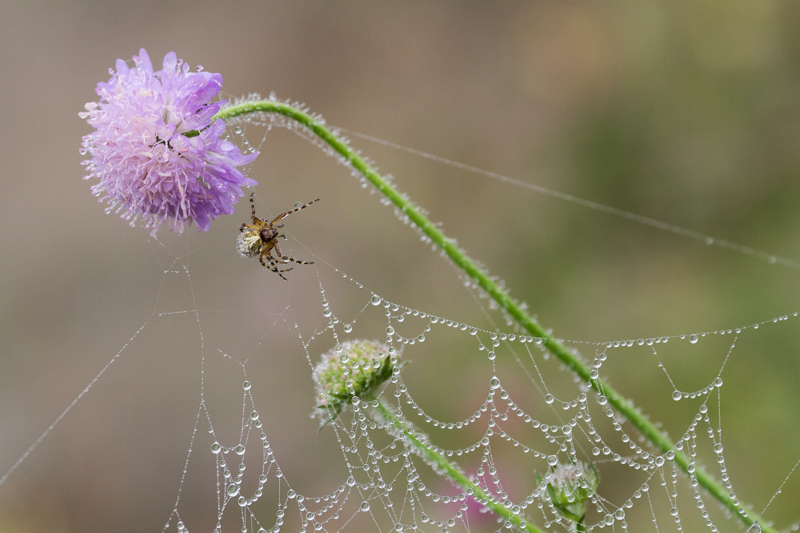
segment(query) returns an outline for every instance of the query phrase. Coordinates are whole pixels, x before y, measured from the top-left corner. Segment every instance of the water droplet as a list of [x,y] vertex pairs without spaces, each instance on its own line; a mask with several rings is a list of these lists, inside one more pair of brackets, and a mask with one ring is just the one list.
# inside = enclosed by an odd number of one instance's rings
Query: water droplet
[[219,443],[215,441],[211,446],[211,452],[215,454],[219,454],[222,448],[220,444]]
[[243,381],[243,388],[246,392],[247,391],[251,389],[251,384],[249,381],[245,381],[244,383]]
[[552,466],[556,466],[558,464],[558,460],[557,456],[553,455],[551,455],[547,457],[547,461],[548,465]]
[[382,300],[383,299],[379,296],[375,294],[372,295],[371,301],[372,305],[376,306],[381,304]]
[[690,343],[695,344],[698,342],[698,336],[695,334],[691,334],[689,337],[689,339]]
[[346,333],[350,333],[352,330],[353,329],[351,324],[344,324],[343,328]]
[[387,335],[393,335],[395,332],[394,328],[391,326],[390,326],[386,328],[386,331]]
[[245,447],[241,444],[240,444],[236,446],[235,451],[236,454],[242,456],[240,455],[244,455],[245,451]]
[[678,401],[682,399],[683,397],[682,393],[680,391],[676,390],[672,393],[672,399],[676,401]]
[[369,502],[365,501],[363,502],[362,502],[360,506],[360,510],[363,512],[365,512],[369,511],[370,507],[370,506]]
[[553,395],[552,394],[548,394],[545,396],[545,400],[546,404],[551,404],[553,403],[555,399]]
[[493,377],[490,382],[490,385],[492,389],[496,389],[500,387],[500,381],[497,377]]

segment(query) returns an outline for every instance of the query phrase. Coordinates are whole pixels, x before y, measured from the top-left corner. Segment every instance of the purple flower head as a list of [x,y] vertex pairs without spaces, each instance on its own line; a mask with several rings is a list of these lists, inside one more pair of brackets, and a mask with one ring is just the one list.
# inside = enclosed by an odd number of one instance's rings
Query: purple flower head
[[[141,48],[132,68],[119,58],[109,81],[98,83],[96,90],[100,101],[87,103],[84,112],[78,114],[97,130],[83,137],[81,153],[92,156],[82,163],[88,171],[84,179],[95,178],[101,180],[92,186],[92,194],[109,203],[108,211],[116,211],[133,226],[140,215],[154,236],[163,222],[168,222],[171,230],[182,232],[185,224],[194,222],[199,230],[208,231],[211,221],[221,214],[231,214],[239,197],[243,196],[242,186],[255,186],[257,182],[248,178],[237,168],[253,161],[259,153],[245,155],[232,143],[219,137],[226,131],[223,120],[210,121],[226,101],[210,102],[221,90],[222,78],[218,73],[189,72],[189,67],[171,51],[164,57],[162,70],[155,71],[145,50]],[[186,132],[199,132],[197,136],[187,137]]]

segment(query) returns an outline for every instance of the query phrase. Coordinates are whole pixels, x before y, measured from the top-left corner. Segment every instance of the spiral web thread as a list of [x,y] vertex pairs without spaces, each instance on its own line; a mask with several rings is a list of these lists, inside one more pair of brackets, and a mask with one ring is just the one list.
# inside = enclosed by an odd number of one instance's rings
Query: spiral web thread
[[[263,310],[261,327],[253,329],[227,318],[226,325],[250,349],[229,348],[207,323],[224,311],[197,305],[205,289],[192,281],[193,261],[201,262],[218,251],[213,247],[178,253],[160,241],[150,245],[168,257],[153,313],[108,364],[124,356],[130,344],[181,314],[192,318],[183,346],[192,346],[201,363],[199,400],[183,469],[175,465],[175,477],[180,479],[174,506],[163,531],[460,531],[477,532],[517,529],[485,508],[469,491],[455,485],[367,401],[354,403],[337,419],[317,432],[319,420],[293,415],[288,426],[278,420],[289,407],[263,401],[272,386],[264,376],[250,370],[265,359],[285,357],[272,351],[271,337],[279,330],[297,347],[291,356],[305,359],[307,390],[321,355],[352,339],[374,339],[402,362],[412,363],[382,386],[380,400],[401,424],[410,428],[429,449],[445,457],[491,497],[526,522],[553,531],[574,531],[574,524],[559,514],[545,488],[554,471],[566,464],[594,465],[600,476],[599,488],[587,500],[586,531],[743,531],[741,523],[699,488],[691,472],[700,463],[735,496],[739,486],[727,470],[723,432],[724,369],[758,353],[744,341],[766,335],[770,327],[795,328],[798,312],[720,330],[598,342],[562,338],[601,376],[618,373],[625,364],[668,384],[663,402],[671,419],[670,435],[692,464],[688,477],[675,466],[671,454],[656,451],[597,394],[542,349],[540,340],[522,333],[466,279],[460,279],[492,327],[475,325],[388,300],[306,248],[314,262],[303,282],[317,287],[311,316],[294,311],[308,300],[300,289],[283,311]],[[281,465],[298,461],[286,447],[294,430],[314,454],[301,460],[319,465],[320,477],[294,480]],[[219,363],[235,367],[241,377],[237,390],[223,387],[223,393],[241,395],[235,414],[226,403],[216,403],[219,386],[214,379]],[[107,366],[4,476],[4,481],[105,372]],[[672,370],[672,363],[703,346],[703,359],[686,372]],[[215,510],[192,489],[196,478],[214,484]],[[288,127],[284,121],[253,118],[236,126],[235,135],[253,126]],[[442,352],[457,351],[464,366],[441,366]],[[313,409],[312,398],[298,395],[287,399],[307,413]],[[173,282],[180,293],[178,308],[165,295]],[[213,477],[196,473],[213,466]],[[659,410],[645,409],[657,420]],[[780,487],[790,481],[793,467]],[[243,306],[237,313],[253,314]],[[781,498],[778,490],[768,502]]]
[[[625,480],[615,487],[600,486],[587,503],[586,530],[638,531],[642,528],[721,531],[740,523],[700,489],[692,473],[702,463],[736,497],[723,452],[721,400],[724,366],[735,357],[738,337],[752,335],[764,325],[794,322],[797,312],[755,324],[714,331],[600,342],[562,340],[581,354],[592,353],[592,374],[600,377],[608,363],[630,351],[655,363],[672,389],[671,401],[683,406],[679,433],[672,438],[691,463],[689,477],[673,463],[673,452],[661,453],[655,450],[585,383],[579,383],[541,347],[541,340],[520,333],[468,280],[462,279],[486,315],[492,315],[507,328],[485,329],[386,300],[332,265],[316,259],[324,324],[305,337],[292,327],[312,372],[322,352],[339,348],[350,338],[373,338],[394,356],[434,366],[430,369],[456,380],[452,373],[435,369],[435,359],[428,352],[431,337],[458,335],[460,344],[473,345],[467,357],[484,361],[483,395],[463,418],[447,419],[432,412],[413,394],[414,386],[396,371],[380,398],[404,426],[410,427],[431,450],[446,457],[493,498],[522,519],[542,528],[570,531],[575,527],[551,502],[545,487],[553,472],[564,465],[595,465],[602,479]],[[467,491],[444,479],[439,470],[367,402],[359,402],[323,430],[334,433],[348,476],[323,495],[302,494],[285,480],[253,397],[258,385],[244,381],[242,442],[211,444],[217,464],[219,529],[227,507],[241,509],[241,530],[362,531],[491,531],[511,528],[511,524],[491,513]],[[700,387],[686,388],[668,371],[670,352],[691,349],[698,344],[713,344],[720,356]],[[254,491],[243,493],[241,476],[225,475],[229,459],[242,456],[246,440],[260,445],[259,478]],[[325,289],[330,284],[346,284],[350,299],[367,301],[353,317],[339,316]],[[244,124],[288,128],[327,152],[327,147],[279,117],[250,117]],[[774,263],[773,255],[732,244],[727,249]],[[264,515],[259,506],[271,483],[275,512]],[[503,382],[523,375],[527,387],[511,393]],[[457,387],[441,397],[465,406]],[[665,230],[708,243],[711,237],[685,234],[671,225]],[[357,323],[382,324],[361,331]],[[623,217],[647,225],[632,215]],[[332,270],[335,281],[326,281]]]
[[[339,348],[348,338],[375,337],[392,354],[415,365],[437,365],[427,348],[432,339],[454,335],[474,347],[468,357],[482,359],[484,379],[481,400],[468,407],[456,388],[442,397],[470,410],[470,414],[457,420],[438,416],[414,395],[414,383],[404,381],[404,371],[396,373],[384,388],[380,399],[404,425],[412,427],[429,448],[448,458],[497,501],[537,527],[571,532],[573,525],[550,503],[545,487],[548,473],[565,464],[594,464],[600,475],[600,487],[587,504],[586,530],[638,531],[642,530],[725,531],[739,524],[672,463],[673,454],[654,451],[603,399],[582,383],[575,383],[563,368],[543,351],[538,338],[518,334],[484,329],[388,301],[329,265],[317,266],[317,279],[322,280],[328,268],[345,281],[320,282],[321,310],[325,324],[306,336],[294,333],[312,371],[323,349]],[[209,437],[197,439],[191,452],[216,463],[218,530],[277,531],[496,531],[511,527],[484,508],[469,492],[450,483],[367,402],[358,402],[320,432],[333,432],[347,475],[325,493],[309,493],[287,479],[264,422],[271,415],[256,408],[259,384],[250,378],[243,383],[241,438],[228,442],[215,434],[214,421],[206,415],[195,429],[208,422]],[[756,324],[709,332],[602,342],[564,341],[584,353],[594,352],[593,369],[602,374],[615,358],[633,353],[657,365],[674,389],[670,402],[685,406],[677,447],[695,464],[700,462],[735,495],[734,481],[727,475],[720,410],[724,367],[736,354],[737,339],[797,320],[797,312]],[[679,390],[680,381],[667,370],[671,350],[695,349],[702,344],[713,344],[722,354],[703,386],[693,390]],[[364,304],[353,316],[339,316],[326,293],[326,286],[345,283]],[[189,531],[178,504],[165,530]],[[515,373],[528,383],[522,397],[503,386]],[[383,331],[361,331],[361,323],[385,323]],[[514,366],[511,375],[500,366]],[[545,483],[537,481],[536,472],[543,476]],[[235,516],[233,526],[225,521]]]

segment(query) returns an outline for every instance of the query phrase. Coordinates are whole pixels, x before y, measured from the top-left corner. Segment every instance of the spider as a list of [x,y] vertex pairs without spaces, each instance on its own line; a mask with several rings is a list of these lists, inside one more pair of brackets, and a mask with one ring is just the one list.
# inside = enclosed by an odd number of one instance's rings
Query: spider
[[[318,201],[317,199],[280,214],[270,222],[258,218],[255,213],[254,192],[250,196],[252,224],[243,223],[240,228],[240,233],[237,244],[237,250],[243,257],[252,258],[258,256],[261,265],[278,274],[282,279],[287,280],[282,274],[293,269],[279,269],[277,263],[285,264],[289,261],[300,264],[313,264],[313,262],[304,261],[283,255],[278,246],[278,238],[286,239],[285,235],[279,233],[278,228],[282,228],[283,224],[277,225],[275,224],[287,216],[303,209]],[[273,257],[270,253],[274,248],[277,257]]]

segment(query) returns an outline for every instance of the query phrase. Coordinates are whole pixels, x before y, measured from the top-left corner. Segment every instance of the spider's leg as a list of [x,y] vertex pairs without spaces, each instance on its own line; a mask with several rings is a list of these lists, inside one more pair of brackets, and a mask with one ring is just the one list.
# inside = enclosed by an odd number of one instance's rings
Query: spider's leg
[[266,222],[256,216],[255,210],[254,199],[254,192],[251,192],[250,199],[249,199],[251,207],[251,213],[252,223],[259,227],[252,228],[257,230],[265,226],[266,226]]
[[[287,262],[272,256],[270,252],[275,249],[276,249],[277,245],[277,236],[276,239],[271,242],[269,247],[270,249],[266,252],[266,257],[269,262],[274,264],[276,262],[283,263]],[[280,252],[278,250],[277,254],[280,256]]]
[[[245,227],[255,231],[259,231],[263,226],[254,225],[245,223],[243,223],[240,228],[240,232],[243,232]],[[256,219],[260,222],[261,222],[260,219]]]
[[277,256],[283,261],[280,262],[286,263],[290,261],[299,264],[314,264],[314,261],[307,261],[299,260],[288,256],[284,256],[281,252],[276,242],[273,247]]
[[269,268],[267,264],[266,265],[264,261],[265,255],[270,262],[272,262],[272,258],[270,255],[270,251],[274,245],[274,243],[266,243],[262,248],[259,256],[259,260],[262,266]]
[[316,199],[312,201],[301,205],[291,210],[285,212],[279,215],[271,221],[270,226],[274,226],[275,223],[287,216],[303,209],[320,200]]
[[[282,274],[283,272],[287,272],[293,269],[291,268],[282,270],[277,268],[275,264],[275,260],[270,254],[270,252],[274,246],[274,243],[269,243],[264,246],[259,257],[259,260],[262,265],[273,272],[278,273],[282,279],[287,280]],[[265,256],[267,260],[265,263]]]
[[270,262],[270,265],[274,272],[280,273],[283,272],[288,272],[294,269],[292,267],[285,269],[278,269],[278,265],[276,264],[274,260]]
[[287,280],[287,278],[283,276],[282,272],[287,272],[292,270],[292,268],[284,269],[278,269],[274,262],[274,258],[270,257],[269,264],[268,268],[272,271],[279,274],[279,275],[282,279]]

